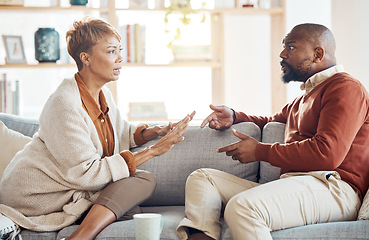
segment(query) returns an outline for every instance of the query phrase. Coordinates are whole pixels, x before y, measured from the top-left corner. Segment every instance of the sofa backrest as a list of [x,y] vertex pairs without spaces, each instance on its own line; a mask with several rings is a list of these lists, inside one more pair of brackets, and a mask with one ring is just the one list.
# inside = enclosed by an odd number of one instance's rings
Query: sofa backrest
[[[239,177],[253,181],[257,181],[259,169],[259,162],[243,164],[238,161],[233,160],[224,153],[217,153],[215,149],[231,144],[240,140],[234,135],[230,129],[223,131],[217,131],[206,127],[202,129],[197,126],[190,126],[184,134],[185,140],[175,145],[168,153],[150,160],[137,168],[147,170],[155,174],[157,181],[157,187],[152,197],[146,201],[143,205],[184,205],[185,195],[185,185],[187,177],[195,170],[201,168],[212,168],[221,170],[230,173]],[[259,141],[261,140],[261,132],[258,126],[253,123],[240,123],[231,127],[254,138]],[[152,142],[131,151],[137,151],[152,144]]]
[[23,134],[27,136],[31,137],[38,131],[39,127],[39,123],[37,119],[34,119],[22,117],[10,114],[2,113],[0,113],[0,121],[1,121],[10,129],[14,130]]
[[[285,124],[276,122],[270,122],[264,126],[264,128],[262,131],[262,142],[265,143],[284,143],[285,129]],[[266,162],[260,162],[260,174],[259,183],[264,183],[279,179],[280,173],[280,168],[276,167],[273,166]]]

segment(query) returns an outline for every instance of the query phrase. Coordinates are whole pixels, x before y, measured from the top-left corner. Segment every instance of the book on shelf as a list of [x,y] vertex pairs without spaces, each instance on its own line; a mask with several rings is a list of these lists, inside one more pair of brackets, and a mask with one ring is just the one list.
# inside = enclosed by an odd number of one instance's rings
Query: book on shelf
[[20,84],[19,80],[8,80],[6,75],[5,73],[1,75],[0,82],[0,112],[1,112],[18,115],[20,114]]
[[123,62],[134,63],[145,63],[145,52],[146,36],[145,32],[147,28],[143,25],[137,24],[127,24],[129,25],[124,25],[119,28],[120,33],[122,38],[122,45],[123,51],[122,49]]

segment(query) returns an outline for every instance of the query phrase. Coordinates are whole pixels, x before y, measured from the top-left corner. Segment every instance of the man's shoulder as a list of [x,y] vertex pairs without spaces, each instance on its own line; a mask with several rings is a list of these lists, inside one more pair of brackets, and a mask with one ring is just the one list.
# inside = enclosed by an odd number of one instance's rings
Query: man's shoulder
[[344,72],[340,72],[335,74],[327,80],[324,89],[324,93],[328,93],[331,95],[340,95],[341,97],[345,96],[349,96],[349,95],[357,97],[361,96],[367,100],[365,101],[369,101],[369,95],[364,85],[357,79],[348,73]]
[[356,78],[348,73],[344,72],[339,72],[341,73],[337,73],[332,76],[326,81],[327,85],[332,86],[350,87],[363,89],[363,90],[367,91],[366,90],[362,83]]

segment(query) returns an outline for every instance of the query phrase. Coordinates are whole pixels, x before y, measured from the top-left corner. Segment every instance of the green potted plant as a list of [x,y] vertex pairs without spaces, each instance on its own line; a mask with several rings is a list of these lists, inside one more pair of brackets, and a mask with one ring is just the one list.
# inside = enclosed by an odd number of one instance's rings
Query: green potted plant
[[[180,19],[179,17],[180,22],[177,26],[174,37],[173,38],[168,44],[168,48],[172,49],[173,44],[176,40],[180,40],[181,34],[181,25],[186,26],[190,24],[191,22],[190,14],[196,14],[200,11],[197,9],[193,9],[191,5],[191,0],[170,0],[170,6],[166,8],[165,7],[166,12],[164,20],[164,22],[168,25],[169,21],[168,17],[172,14],[180,14]],[[204,13],[201,22],[200,20],[201,23],[205,22],[206,17]],[[207,4],[203,0],[202,5],[202,9]],[[167,28],[166,27],[166,32],[169,33],[172,31]]]

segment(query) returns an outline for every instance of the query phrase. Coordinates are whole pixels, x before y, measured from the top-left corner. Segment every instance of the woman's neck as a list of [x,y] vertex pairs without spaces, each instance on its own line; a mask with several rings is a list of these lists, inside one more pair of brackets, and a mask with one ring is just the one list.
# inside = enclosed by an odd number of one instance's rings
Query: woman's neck
[[97,80],[87,72],[82,70],[82,71],[79,72],[80,77],[81,75],[82,80],[88,89],[91,95],[98,105],[100,106],[99,101],[99,94],[103,86],[100,86]]

